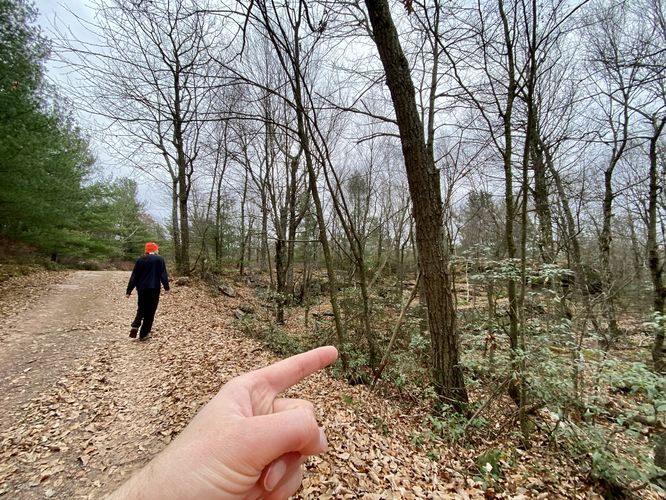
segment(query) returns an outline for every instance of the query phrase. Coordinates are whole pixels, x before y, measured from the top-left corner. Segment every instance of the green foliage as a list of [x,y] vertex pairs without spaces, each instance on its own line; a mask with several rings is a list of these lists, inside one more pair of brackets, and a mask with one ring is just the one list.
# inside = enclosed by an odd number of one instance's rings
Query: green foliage
[[[666,385],[664,377],[649,370],[645,363],[623,361],[596,347],[598,343],[593,334],[587,332],[583,335],[577,329],[590,324],[563,315],[562,302],[573,278],[571,270],[554,265],[527,268],[527,288],[521,326],[526,343],[526,350],[511,352],[504,343],[493,353],[495,370],[488,367],[490,354],[486,350],[484,356],[468,354],[462,359],[467,372],[475,375],[482,384],[518,376],[510,371],[511,361],[524,362],[527,387],[528,402],[544,408],[537,418],[541,424],[549,427],[552,441],[563,446],[590,475],[610,489],[626,490],[664,473],[652,463],[652,442],[646,437],[648,426],[656,424],[666,410]],[[469,322],[464,325],[468,340],[481,344],[488,335],[501,339],[508,328],[504,305],[496,313],[468,315]],[[520,282],[520,269],[518,260],[490,261],[484,260],[473,280],[484,285],[496,284],[502,290],[510,279]],[[478,458],[479,480],[490,486],[496,483],[502,476],[502,455],[490,453]],[[455,422],[439,419],[430,423],[438,436],[456,436]],[[645,325],[654,329],[663,328],[663,318],[654,315]],[[575,305],[570,303],[568,312],[576,312]]]
[[411,443],[417,448],[422,449],[425,444],[427,440],[428,435],[425,433],[412,433],[410,437],[411,439]]
[[24,0],[0,0],[0,113],[7,117],[14,118],[27,108],[33,107],[38,99],[37,91],[42,84],[43,74],[42,63],[48,54],[49,48],[46,39],[42,37],[38,29],[31,25],[36,21],[36,12],[32,4]]
[[83,218],[83,224],[91,238],[106,246],[108,254],[119,259],[130,260],[143,253],[145,241],[162,241],[163,237],[160,226],[145,214],[143,207],[137,200],[138,194],[137,185],[135,181],[125,178],[121,178],[111,182],[98,182],[86,188],[88,195],[87,209]]
[[430,338],[421,334],[418,325],[418,321],[407,320],[402,327],[406,345],[401,349],[395,349],[391,357],[391,361],[382,375],[382,379],[390,382],[401,391],[417,396],[430,397],[425,394],[430,389],[431,377],[429,366],[430,352]]
[[341,399],[343,403],[349,406],[354,406],[357,404],[356,403],[351,396],[344,394],[343,394]]
[[410,338],[409,347],[410,351],[417,351],[423,353],[428,352],[430,348],[430,338],[421,334],[420,332],[414,332]]
[[376,428],[380,430],[380,431],[384,436],[388,436],[389,434],[389,428],[387,423],[381,418],[377,416],[373,416],[373,423]]
[[[363,302],[360,287],[347,287],[342,290],[338,297],[340,307],[349,338],[353,338],[353,342],[349,342],[340,348],[347,353],[349,360],[349,372],[346,378],[353,383],[369,383],[371,380],[369,364],[369,355],[370,349],[364,326],[364,317]],[[377,344],[380,331],[376,325],[380,322],[384,313],[371,299],[368,303],[372,334]]]
[[[54,95],[53,89],[48,89],[43,80],[43,63],[48,54],[48,43],[35,25],[36,13],[31,5],[23,0],[0,0],[0,237],[28,243],[45,253],[86,258],[127,258],[142,253],[138,241],[154,234],[142,220],[141,208],[136,201],[136,185],[127,179],[111,183],[90,183],[88,179],[94,162],[85,138],[56,97],[46,100],[45,95]],[[135,243],[127,244],[131,234]]]
[[[569,355],[562,355],[544,348],[538,350],[539,355],[531,354],[530,391],[533,397],[552,410],[556,410],[556,425],[553,429],[552,436],[571,450],[572,456],[587,457],[591,476],[614,488],[626,489],[633,483],[648,481],[664,472],[653,464],[651,446],[642,435],[642,426],[635,418],[643,422],[656,422],[660,412],[666,410],[666,403],[663,396],[666,390],[664,377],[652,372],[642,363],[622,361],[604,356],[603,352],[588,348],[583,351],[581,358],[574,361]],[[578,364],[578,371],[585,369],[587,386],[579,389],[580,394],[575,394],[572,376],[562,376],[573,373],[574,363]]]
[[306,351],[308,348],[302,344],[292,336],[288,335],[281,329],[275,326],[271,326],[271,327],[264,329],[262,338],[272,350],[278,354],[285,356],[289,356]]
[[82,240],[79,229],[82,216],[86,209],[86,194],[82,186],[92,161],[87,151],[87,146],[69,120],[55,112],[44,112],[32,109],[12,120],[0,112],[0,152],[2,182],[0,186],[0,210],[3,216],[0,232],[10,238],[31,243],[48,252],[58,252],[71,245],[78,246]]
[[343,368],[341,363],[336,363],[333,368],[333,373],[338,376],[347,380],[353,384],[369,384],[372,380],[368,368],[368,359],[366,354],[358,348],[357,344],[348,342],[338,347],[341,353],[346,353],[348,361],[347,371],[343,373]]
[[590,472],[591,476],[615,487],[626,488],[633,483],[642,483],[649,482],[652,478],[660,476],[666,472],[653,464],[650,451],[645,447],[623,444],[621,449],[614,446],[614,442],[609,437],[607,430],[597,425],[584,423],[577,428],[571,427],[563,427],[562,432],[569,435],[573,453],[582,456],[588,457],[590,462]]
[[304,345],[292,336],[289,335],[276,325],[271,324],[266,326],[259,325],[251,316],[247,315],[236,321],[238,328],[247,334],[265,343],[268,348],[278,354],[285,357],[307,351],[310,347]]
[[656,401],[665,394],[666,388],[666,379],[662,376],[651,371],[646,367],[644,363],[634,362],[625,362],[614,359],[605,359],[600,364],[600,381],[604,381],[614,388],[619,390],[623,390],[635,395],[639,394],[645,396],[648,401]]
[[492,447],[477,458],[476,463],[480,474],[478,478],[486,487],[492,486],[503,477],[502,462],[504,459],[504,455],[503,451]]
[[573,271],[555,264],[545,264],[539,269],[538,273],[533,273],[533,281],[543,283],[544,285],[548,285],[552,283],[558,283],[564,280],[568,281],[573,280],[575,275]]
[[467,420],[463,415],[454,411],[448,412],[444,411],[443,416],[439,417],[429,415],[427,419],[434,434],[447,441],[454,442],[458,441],[464,434]]
[[643,323],[643,326],[649,328],[656,333],[662,331],[664,328],[664,320],[666,319],[666,315],[663,314],[657,311],[653,311],[648,320]]
[[530,378],[530,392],[534,400],[545,402],[549,408],[562,412],[567,412],[570,408],[579,406],[574,393],[572,374],[572,361],[570,355],[561,356],[556,352],[552,352],[545,346],[536,346],[531,351],[529,380]]
[[520,261],[519,259],[504,259],[499,261],[487,261],[485,270],[471,277],[472,281],[481,283],[502,282],[506,281],[510,279],[519,280],[521,276]]
[[65,240],[78,241],[73,232],[77,225],[74,216],[83,210],[81,183],[91,162],[84,143],[70,121],[57,107],[47,108],[41,97],[43,75],[42,64],[48,53],[47,42],[33,24],[37,14],[27,2],[20,0],[0,0],[0,103],[0,211],[2,218],[0,233],[11,238],[32,243],[39,247],[56,246]]

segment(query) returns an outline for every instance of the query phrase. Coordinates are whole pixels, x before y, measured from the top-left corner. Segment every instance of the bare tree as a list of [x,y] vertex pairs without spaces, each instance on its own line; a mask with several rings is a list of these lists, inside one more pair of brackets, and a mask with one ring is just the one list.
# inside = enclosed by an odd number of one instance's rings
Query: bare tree
[[177,270],[182,274],[190,271],[188,205],[193,175],[200,150],[200,134],[211,114],[212,95],[216,87],[213,81],[217,79],[216,67],[208,54],[209,47],[216,42],[216,35],[211,20],[202,14],[195,2],[188,0],[175,0],[166,4],[112,0],[96,3],[98,23],[86,26],[96,33],[99,41],[94,44],[64,42],[62,54],[76,67],[79,75],[76,94],[87,103],[88,110],[105,119],[141,146],[129,160],[138,168],[148,170],[148,163],[162,157],[161,168],[167,171],[172,194],[172,229]]
[[623,157],[631,145],[631,122],[635,113],[631,110],[637,94],[638,74],[637,68],[626,65],[622,51],[623,39],[626,35],[625,13],[619,4],[610,4],[601,7],[594,13],[595,21],[588,29],[587,44],[589,48],[588,58],[593,72],[599,72],[600,76],[590,75],[596,87],[598,98],[600,142],[607,148],[605,165],[603,171],[602,219],[598,237],[606,320],[609,328],[603,340],[607,348],[619,335],[616,310],[616,291],[611,264],[611,254],[613,203],[617,195],[613,181],[615,172]]
[[[323,162],[322,158],[317,156],[317,137],[313,135],[310,125],[314,120],[315,110],[311,100],[314,94],[308,90],[309,80],[313,73],[318,39],[324,31],[322,17],[318,28],[315,20],[315,12],[310,10],[305,2],[291,3],[271,3],[260,1],[244,5],[244,15],[248,25],[255,28],[273,49],[275,58],[284,78],[284,87],[279,90],[273,89],[265,89],[288,105],[294,116],[295,124],[288,129],[302,151],[303,161],[307,175],[307,180],[319,227],[319,237],[325,260],[329,282],[328,288],[332,306],[338,343],[341,348],[341,359],[345,369],[347,368],[346,341],[346,333],[341,320],[337,298],[337,283],[326,228],[326,221],[317,180],[318,168]],[[237,75],[251,85],[258,84],[237,73]]]
[[666,162],[662,135],[666,126],[666,61],[663,54],[663,48],[666,43],[666,19],[662,2],[658,0],[646,0],[635,7],[634,12],[636,19],[635,24],[641,27],[633,32],[634,36],[633,43],[625,49],[624,62],[637,70],[640,84],[641,103],[633,107],[647,126],[648,148],[648,178],[647,237],[648,263],[653,289],[653,311],[659,318],[652,353],[655,372],[663,372],[666,365],[663,360],[664,348],[664,334],[663,317],[666,298],[666,287],[663,276],[664,262],[663,237],[658,237],[657,227],[660,220],[659,212],[660,204],[659,198],[663,191],[663,169]]
[[416,225],[416,238],[419,264],[426,293],[433,359],[433,374],[436,390],[442,402],[453,405],[458,411],[463,411],[468,399],[463,376],[459,361],[459,344],[448,265],[448,254],[444,237],[441,190],[439,173],[435,167],[433,152],[427,146],[423,125],[417,109],[415,93],[408,62],[405,57],[387,0],[365,0],[373,35],[384,70],[394,107],[401,140]]

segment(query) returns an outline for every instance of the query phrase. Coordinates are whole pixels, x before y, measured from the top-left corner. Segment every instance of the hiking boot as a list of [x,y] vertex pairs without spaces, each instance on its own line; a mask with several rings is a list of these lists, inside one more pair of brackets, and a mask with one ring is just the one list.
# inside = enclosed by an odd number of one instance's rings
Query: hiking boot
[[138,330],[138,328],[134,327],[132,327],[130,331],[129,336],[131,338],[136,338]]

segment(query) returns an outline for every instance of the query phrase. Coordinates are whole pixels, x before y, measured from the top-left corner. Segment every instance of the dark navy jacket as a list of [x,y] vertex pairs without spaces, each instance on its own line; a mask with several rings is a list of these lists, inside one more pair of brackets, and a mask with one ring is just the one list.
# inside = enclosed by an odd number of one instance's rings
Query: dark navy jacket
[[135,287],[139,290],[150,289],[160,289],[160,283],[163,285],[165,290],[169,290],[169,280],[164,258],[156,254],[145,254],[136,261],[135,265],[128,284],[126,293],[129,295]]

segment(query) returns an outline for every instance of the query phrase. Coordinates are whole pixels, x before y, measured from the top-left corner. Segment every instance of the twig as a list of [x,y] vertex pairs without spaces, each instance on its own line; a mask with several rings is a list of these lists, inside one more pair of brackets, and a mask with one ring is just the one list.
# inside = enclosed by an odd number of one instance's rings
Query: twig
[[509,381],[511,377],[507,377],[502,384],[499,385],[495,390],[468,420],[463,429],[463,435],[465,435],[468,428],[471,424],[474,419],[478,417],[481,413],[502,391]]
[[641,483],[634,487],[632,487],[630,491],[633,493],[641,490],[649,486],[656,481],[660,481],[664,479],[666,479],[666,473],[652,477],[650,480]]
[[402,308],[401,313],[395,326],[394,327],[391,338],[381,361],[380,365],[376,371],[374,379],[371,385],[371,389],[373,390],[388,362],[389,356],[396,338],[405,316],[406,312],[416,295],[421,276],[421,272],[419,271],[414,288],[413,288],[409,298]]

